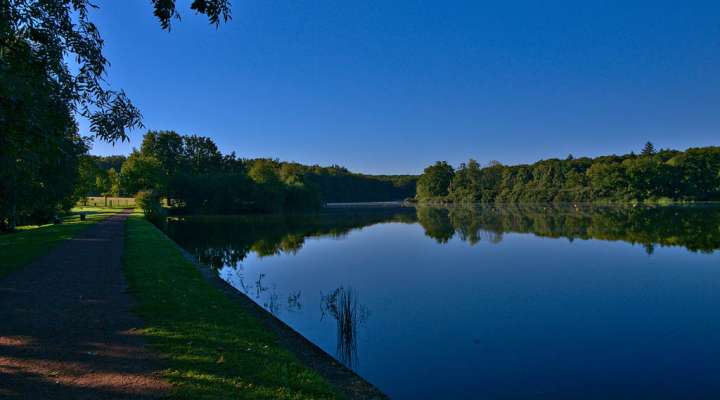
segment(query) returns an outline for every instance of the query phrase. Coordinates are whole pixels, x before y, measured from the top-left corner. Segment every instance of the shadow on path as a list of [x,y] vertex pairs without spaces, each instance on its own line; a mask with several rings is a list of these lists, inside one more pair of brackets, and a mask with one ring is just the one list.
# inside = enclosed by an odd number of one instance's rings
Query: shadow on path
[[63,243],[47,255],[0,281],[0,398],[45,399],[133,399],[156,398],[165,394],[169,386],[158,377],[160,369],[154,355],[148,351],[141,336],[135,333],[143,324],[131,311],[132,303],[122,271],[124,224],[128,211],[92,226],[75,238]]

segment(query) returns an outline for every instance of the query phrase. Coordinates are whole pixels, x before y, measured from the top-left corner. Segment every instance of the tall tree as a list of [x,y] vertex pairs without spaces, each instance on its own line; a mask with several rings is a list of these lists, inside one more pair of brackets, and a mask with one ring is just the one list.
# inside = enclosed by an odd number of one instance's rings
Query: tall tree
[[79,158],[78,169],[79,173],[77,182],[75,186],[75,197],[85,202],[88,196],[93,195],[97,190],[96,184],[98,175],[100,171],[92,158],[86,155]]
[[141,147],[141,153],[145,156],[151,156],[156,158],[161,164],[166,175],[170,176],[175,174],[181,166],[184,149],[183,137],[173,131],[149,131],[144,135]]
[[644,146],[641,152],[641,156],[645,157],[649,157],[655,155],[656,151],[654,146],[649,140]]
[[121,171],[122,187],[128,194],[133,195],[141,191],[148,190],[164,192],[167,178],[162,169],[161,163],[154,157],[144,155],[137,151],[131,154],[123,165]]
[[184,152],[183,156],[188,164],[189,169],[194,173],[206,173],[219,167],[222,161],[222,155],[215,144],[210,138],[200,136],[192,135],[183,137],[184,143]]
[[423,173],[418,180],[417,185],[417,196],[421,199],[429,199],[447,196],[450,184],[454,176],[454,168],[444,161],[438,161],[433,165],[425,168]]
[[[14,229],[20,207],[24,215],[50,214],[47,209],[71,202],[73,188],[64,188],[77,180],[77,169],[69,175],[60,173],[69,167],[71,172],[77,166],[78,155],[86,152],[86,142],[80,139],[75,122],[76,114],[90,121],[90,134],[95,138],[111,142],[127,139],[127,130],[142,126],[141,114],[122,90],[113,90],[107,85],[105,73],[109,61],[103,56],[103,42],[98,29],[89,17],[89,10],[96,6],[89,0],[0,0],[0,133],[0,227]],[[229,0],[193,0],[191,9],[206,15],[211,23],[217,25],[230,17]],[[174,0],[152,0],[154,11],[164,29],[170,29],[170,20],[179,17]],[[36,185],[45,188],[41,196],[31,199],[27,195],[36,191]],[[69,69],[68,59],[73,60],[78,68]],[[47,168],[48,162],[57,164]]]
[[77,173],[78,155],[84,153],[87,147],[78,134],[71,108],[63,94],[62,87],[47,69],[45,60],[27,40],[5,38],[7,21],[0,17],[0,106],[0,229],[13,230],[18,221],[33,222],[52,215],[56,207],[67,204],[72,196]]
[[120,176],[114,168],[108,169],[108,178],[109,186],[106,192],[106,196],[116,197],[120,196],[121,191],[121,187]]

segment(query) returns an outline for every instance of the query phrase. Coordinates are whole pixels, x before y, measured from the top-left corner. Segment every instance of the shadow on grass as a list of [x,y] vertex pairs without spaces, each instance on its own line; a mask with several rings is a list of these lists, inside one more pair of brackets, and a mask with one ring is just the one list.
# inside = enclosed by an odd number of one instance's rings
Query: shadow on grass
[[122,210],[94,210],[92,214],[87,216],[86,221],[81,221],[79,213],[74,213],[63,217],[61,224],[51,224],[36,226],[20,226],[15,232],[0,234],[0,254],[2,254],[2,263],[0,263],[0,279],[12,272],[50,252],[59,243],[72,238],[94,224]]
[[165,376],[174,386],[173,397],[190,399],[211,398],[294,399],[338,398],[329,384],[315,372],[305,367],[287,350],[278,344],[277,337],[262,326],[259,321],[210,285],[169,239],[144,219],[134,216],[127,221],[125,249],[125,272],[133,295],[138,301],[137,310],[147,325],[143,334],[160,354],[166,367]]

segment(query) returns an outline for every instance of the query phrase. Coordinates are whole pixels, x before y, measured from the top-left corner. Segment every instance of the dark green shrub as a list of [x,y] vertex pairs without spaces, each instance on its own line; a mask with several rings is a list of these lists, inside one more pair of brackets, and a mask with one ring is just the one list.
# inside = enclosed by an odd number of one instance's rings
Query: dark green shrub
[[136,196],[136,204],[142,209],[145,216],[150,222],[160,227],[165,222],[166,212],[162,205],[159,193],[153,190],[139,191]]

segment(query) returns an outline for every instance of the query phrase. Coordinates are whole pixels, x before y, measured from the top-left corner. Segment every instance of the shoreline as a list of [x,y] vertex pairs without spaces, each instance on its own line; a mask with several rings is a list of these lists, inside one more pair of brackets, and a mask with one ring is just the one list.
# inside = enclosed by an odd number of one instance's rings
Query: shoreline
[[434,206],[438,207],[459,206],[525,206],[529,205],[556,206],[583,206],[634,207],[643,206],[650,207],[704,205],[716,205],[720,204],[720,200],[706,201],[685,201],[653,202],[648,201],[638,202],[605,202],[601,201],[589,202],[492,202],[470,202],[446,200],[422,200],[408,201],[401,204],[408,206]]
[[346,399],[370,400],[379,399],[386,399],[390,398],[372,384],[353,371],[336,360],[332,356],[310,341],[274,315],[266,310],[221,278],[207,266],[200,263],[188,252],[158,228],[154,227],[172,242],[185,259],[191,263],[212,286],[259,320],[264,327],[278,337],[281,346],[288,350],[294,355],[307,367],[319,374],[328,381],[332,387]]

